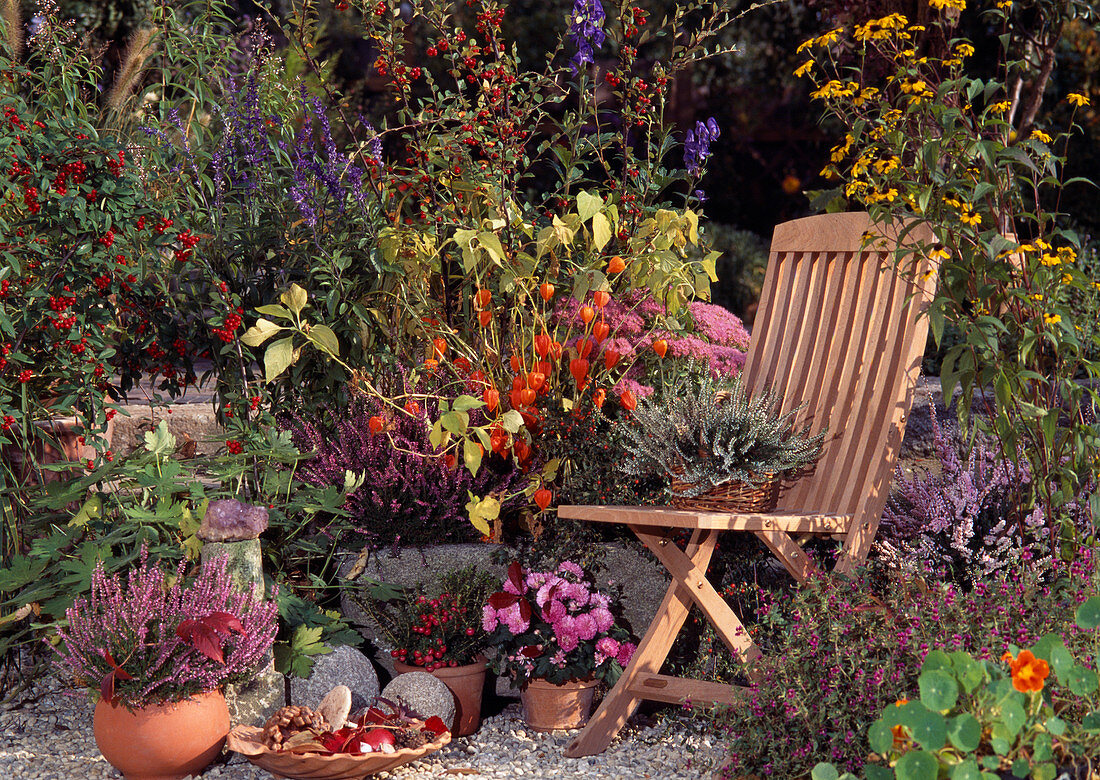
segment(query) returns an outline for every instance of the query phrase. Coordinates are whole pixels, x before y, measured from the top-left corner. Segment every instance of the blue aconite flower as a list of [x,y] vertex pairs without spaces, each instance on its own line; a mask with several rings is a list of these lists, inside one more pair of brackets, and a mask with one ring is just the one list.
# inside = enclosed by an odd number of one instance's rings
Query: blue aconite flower
[[575,0],[570,16],[569,34],[578,51],[572,59],[575,72],[579,72],[582,66],[587,63],[594,63],[594,48],[602,46],[606,36],[603,26],[606,14],[599,0]]
[[711,117],[706,122],[698,121],[694,129],[688,131],[684,144],[684,163],[688,173],[694,176],[701,175],[703,165],[710,154],[710,146],[720,135],[719,127],[715,118]]

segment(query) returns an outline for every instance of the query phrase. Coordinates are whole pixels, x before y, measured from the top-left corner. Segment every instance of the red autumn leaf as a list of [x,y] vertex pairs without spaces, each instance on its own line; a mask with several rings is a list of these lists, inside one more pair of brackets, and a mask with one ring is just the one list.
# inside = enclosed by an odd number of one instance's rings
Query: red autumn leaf
[[114,704],[115,671],[111,671],[104,676],[100,684],[100,692],[103,699],[109,704]]
[[110,665],[117,679],[124,680],[129,680],[134,678],[127,672],[118,664],[109,651],[104,651],[103,654],[104,658]]
[[519,599],[520,614],[521,618],[525,622],[530,620],[532,615],[532,608],[529,602],[525,599]]
[[224,655],[222,647],[224,640],[231,632],[244,633],[244,627],[235,616],[225,612],[216,611],[205,617],[181,621],[176,630],[176,635],[199,652],[218,663],[224,663]]
[[449,730],[443,720],[437,716],[430,716],[425,722],[424,729],[438,735],[449,732]]
[[488,603],[493,609],[498,610],[504,609],[511,606],[516,603],[519,599],[517,595],[504,592],[493,593],[489,598]]
[[528,658],[537,658],[541,656],[543,652],[535,645],[530,645],[520,649],[520,654]]
[[518,561],[513,561],[509,566],[507,572],[508,580],[512,585],[516,591],[522,592],[524,589],[524,572]]

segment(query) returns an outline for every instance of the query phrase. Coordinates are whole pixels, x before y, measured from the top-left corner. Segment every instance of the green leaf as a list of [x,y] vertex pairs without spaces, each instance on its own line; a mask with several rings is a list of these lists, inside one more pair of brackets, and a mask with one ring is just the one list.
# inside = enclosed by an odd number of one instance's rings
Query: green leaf
[[319,626],[313,627],[297,625],[289,643],[277,643],[274,648],[275,664],[277,670],[287,675],[307,678],[312,670],[314,656],[332,653],[332,648],[321,641],[323,627]]
[[429,437],[430,444],[433,448],[438,450],[443,445],[444,437],[441,421],[437,420],[433,425]]
[[977,762],[972,759],[967,759],[955,765],[952,769],[950,775],[950,780],[981,780],[982,774],[981,770]]
[[340,353],[339,341],[332,329],[323,324],[318,324],[310,327],[307,335],[308,339],[321,349],[334,357],[338,357]]
[[1033,761],[1042,763],[1052,760],[1053,756],[1053,741],[1051,735],[1047,733],[1041,733],[1035,736],[1032,749],[1032,757]]
[[602,251],[612,238],[612,230],[610,222],[606,216],[602,213],[596,213],[592,219],[592,226],[593,242],[594,246],[597,251]]
[[[1082,720],[1081,725],[1082,729],[1086,732],[1095,734],[1100,732],[1100,711],[1094,711],[1085,715]],[[1055,732],[1049,728],[1049,719],[1048,722],[1048,729],[1057,736],[1062,732]]]
[[522,416],[517,410],[511,409],[504,413],[501,418],[501,424],[507,432],[514,434],[518,432],[523,428],[524,424]]
[[37,580],[46,568],[47,562],[42,560],[36,560],[26,556],[17,554],[12,557],[8,566],[0,569],[0,592],[14,592]]
[[476,476],[482,461],[482,452],[478,444],[470,439],[465,439],[463,443],[463,454],[464,464],[472,476]]
[[889,753],[893,747],[894,743],[894,735],[890,727],[880,719],[875,721],[868,729],[868,741],[872,751],[881,755],[885,755]]
[[866,780],[895,780],[895,773],[891,768],[887,767],[879,766],[872,764],[868,764],[864,766],[864,772]]
[[488,521],[495,519],[499,516],[500,508],[500,501],[490,496],[479,499],[470,494],[470,500],[466,505],[467,512],[471,523],[478,532],[485,536],[490,535],[491,528]]
[[283,373],[294,361],[293,337],[287,337],[272,343],[267,349],[264,356],[265,372],[265,381],[271,382]]
[[256,307],[256,312],[280,319],[291,320],[291,315],[289,310],[284,306],[276,304],[269,304]]
[[1078,696],[1087,696],[1096,691],[1100,681],[1095,671],[1078,665],[1076,665],[1068,672],[1068,686],[1071,692]]
[[266,319],[260,318],[253,326],[249,328],[241,338],[241,341],[248,346],[253,347],[257,347],[261,345],[269,338],[280,332],[284,328]]
[[1013,775],[1019,778],[1027,778],[1029,773],[1030,765],[1028,759],[1019,756],[1013,763],[1011,767],[1011,771]]
[[1076,622],[1079,628],[1086,630],[1093,630],[1100,626],[1100,596],[1091,596],[1083,603],[1078,608],[1076,612]]
[[945,718],[940,713],[929,710],[923,704],[912,702],[901,709],[910,708],[905,714],[904,722],[911,732],[913,739],[923,747],[929,750],[937,750],[943,747],[947,740],[947,731]]
[[934,670],[950,670],[953,665],[952,658],[942,650],[932,649],[926,656],[921,668],[921,673]]
[[839,780],[839,771],[830,763],[821,762],[814,766],[811,772],[811,780]]
[[455,411],[459,412],[463,412],[482,407],[486,404],[482,400],[469,395],[460,395],[455,398],[451,408]]
[[1024,708],[1016,701],[1011,699],[1004,702],[1001,706],[999,715],[1000,721],[1007,729],[1009,737],[1014,738],[1018,734],[1026,719],[1026,714]]
[[602,209],[604,204],[603,199],[586,191],[581,191],[577,197],[577,212],[582,222],[587,221]]
[[308,293],[300,286],[296,283],[292,283],[287,291],[280,295],[280,299],[294,314],[298,315],[308,304]]
[[465,435],[468,429],[469,417],[467,413],[463,412],[450,411],[439,417],[444,429],[450,432],[461,435]]
[[957,681],[950,673],[941,669],[935,669],[920,673],[918,684],[921,702],[932,711],[942,712],[951,709],[957,701],[959,690]]
[[163,457],[167,457],[175,451],[177,444],[177,438],[169,431],[166,420],[161,419],[154,430],[145,432],[144,437],[144,448],[152,454]]
[[503,265],[506,259],[504,251],[498,236],[494,233],[489,231],[484,231],[478,234],[478,240],[481,245],[498,264]]
[[967,752],[975,751],[979,746],[981,738],[981,726],[978,720],[969,713],[964,713],[948,720],[948,737],[952,745],[962,751]]
[[935,757],[930,753],[923,751],[918,750],[905,753],[898,761],[895,767],[896,780],[936,780],[939,764]]
[[78,527],[83,528],[90,521],[101,517],[102,501],[98,495],[92,495],[83,504],[79,510],[67,524],[71,527]]

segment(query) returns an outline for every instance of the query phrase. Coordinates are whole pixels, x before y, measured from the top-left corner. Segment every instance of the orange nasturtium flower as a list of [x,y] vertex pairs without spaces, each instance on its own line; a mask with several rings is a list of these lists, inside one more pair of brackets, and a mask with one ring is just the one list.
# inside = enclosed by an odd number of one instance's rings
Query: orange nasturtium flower
[[1020,692],[1037,692],[1043,689],[1045,680],[1049,675],[1049,664],[1044,660],[1036,658],[1030,650],[1023,650],[1015,659],[1006,650],[1001,659],[1009,662],[1014,687]]
[[[893,736],[893,747],[900,750],[909,740],[909,736],[905,726],[900,723],[891,727],[891,731]],[[900,707],[908,703],[908,699],[902,698],[895,702],[895,707]]]

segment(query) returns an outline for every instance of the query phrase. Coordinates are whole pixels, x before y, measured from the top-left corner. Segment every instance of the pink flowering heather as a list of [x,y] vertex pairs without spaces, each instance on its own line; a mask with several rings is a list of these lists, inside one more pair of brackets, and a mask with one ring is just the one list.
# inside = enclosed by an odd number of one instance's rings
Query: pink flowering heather
[[510,566],[502,591],[491,596],[483,611],[483,628],[494,633],[489,641],[501,648],[495,663],[500,673],[509,673],[515,685],[521,685],[532,676],[557,683],[594,676],[613,684],[623,670],[622,658],[628,661],[633,647],[627,627],[617,622],[611,610],[611,596],[596,589],[591,577],[575,563],[566,561],[552,571],[524,573],[517,562]]
[[740,319],[723,307],[700,301],[693,301],[688,304],[688,308],[697,329],[703,336],[714,344],[746,350],[749,344],[749,334]]
[[127,575],[107,575],[100,563],[94,572],[90,597],[78,600],[66,613],[67,624],[58,630],[56,667],[61,675],[131,708],[178,700],[250,678],[264,660],[273,643],[277,629],[277,605],[235,590],[224,557],[205,562],[194,581],[185,586],[185,563],[179,564],[171,587],[163,570],[148,563],[143,552],[140,564]]

